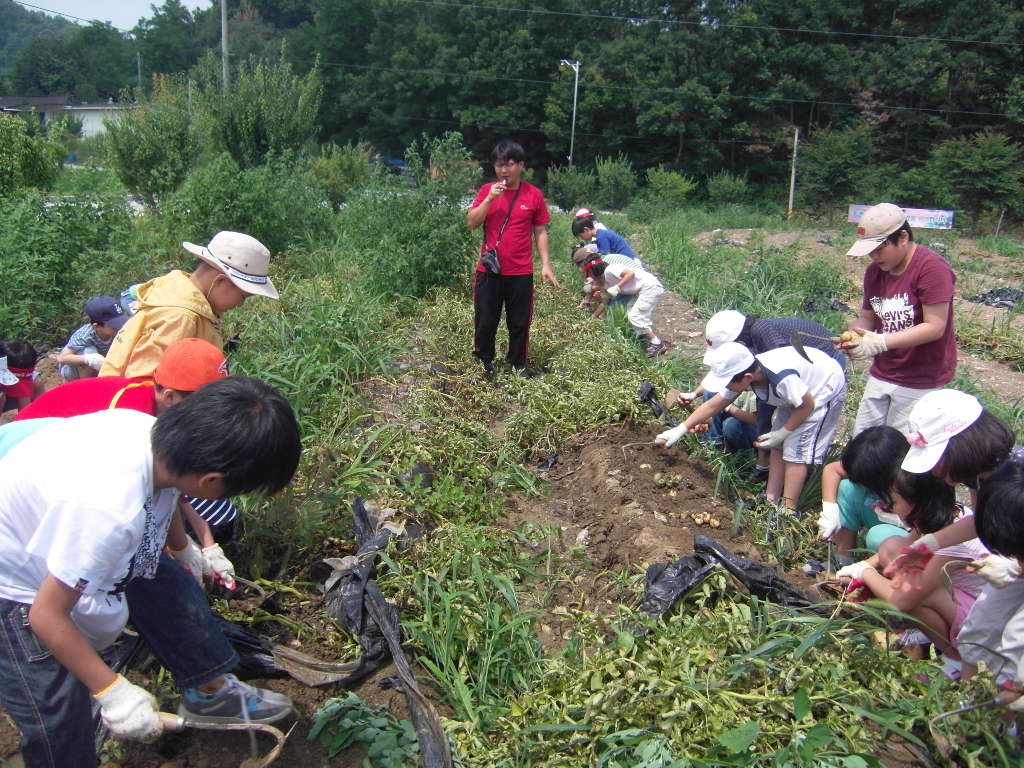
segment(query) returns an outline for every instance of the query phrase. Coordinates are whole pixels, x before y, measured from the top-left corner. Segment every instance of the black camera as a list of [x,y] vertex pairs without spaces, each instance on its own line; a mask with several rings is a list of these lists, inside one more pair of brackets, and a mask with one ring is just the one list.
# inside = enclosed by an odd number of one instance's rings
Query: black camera
[[497,250],[492,248],[482,253],[480,261],[484,268],[488,273],[497,275],[501,274],[501,269],[499,260]]

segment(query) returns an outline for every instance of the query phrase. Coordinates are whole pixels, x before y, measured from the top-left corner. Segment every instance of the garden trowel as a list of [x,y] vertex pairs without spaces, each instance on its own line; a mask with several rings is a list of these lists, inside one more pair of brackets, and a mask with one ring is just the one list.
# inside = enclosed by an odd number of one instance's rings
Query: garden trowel
[[798,331],[795,331],[790,335],[789,342],[803,358],[809,362],[813,362],[805,350],[803,343],[804,339],[822,340],[834,343],[838,343],[840,339],[838,336],[830,337],[814,335]]

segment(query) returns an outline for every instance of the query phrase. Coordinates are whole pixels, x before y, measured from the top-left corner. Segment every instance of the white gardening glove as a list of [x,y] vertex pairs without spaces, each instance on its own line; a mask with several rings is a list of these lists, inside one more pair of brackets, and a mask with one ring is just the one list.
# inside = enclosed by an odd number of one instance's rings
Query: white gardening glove
[[970,563],[975,572],[995,587],[1000,589],[1005,587],[1021,576],[1021,569],[1016,559],[995,555],[989,555]]
[[673,446],[688,430],[685,423],[658,434],[655,439],[656,444],[666,448]]
[[614,298],[620,293],[620,289],[618,285],[612,285],[607,288],[606,291],[608,295]]
[[210,579],[221,583],[228,589],[234,589],[236,585],[234,565],[225,555],[220,545],[216,544],[201,549],[203,560],[203,574]]
[[1021,695],[1009,703],[1009,709],[1013,710],[1017,712],[1024,713],[1024,695]]
[[170,550],[171,554],[174,558],[185,570],[189,572],[201,587],[203,586],[204,560],[203,554],[198,546],[190,537],[186,537],[188,542],[183,550]]
[[767,450],[781,448],[787,438],[792,434],[792,430],[787,429],[783,427],[760,436],[755,443],[755,448]]
[[86,353],[82,356],[85,362],[85,364],[97,371],[98,371],[102,368],[105,359],[103,355],[95,352]]
[[843,348],[850,358],[859,360],[868,359],[888,349],[884,335],[861,328],[854,328],[853,330],[860,338],[846,344]]
[[681,392],[678,396],[679,403],[682,405],[688,405],[694,401],[698,396],[696,392]]
[[836,573],[836,578],[847,578],[851,580],[858,579],[862,579],[862,574],[865,569],[874,567],[866,560],[850,564],[839,569]]
[[131,683],[119,673],[114,683],[94,696],[100,707],[102,720],[114,737],[123,739],[146,740],[155,738],[163,732],[156,698],[147,691]]
[[831,538],[841,529],[840,514],[840,509],[838,503],[832,502],[822,501],[822,510],[817,522],[819,535],[820,540],[826,540]]

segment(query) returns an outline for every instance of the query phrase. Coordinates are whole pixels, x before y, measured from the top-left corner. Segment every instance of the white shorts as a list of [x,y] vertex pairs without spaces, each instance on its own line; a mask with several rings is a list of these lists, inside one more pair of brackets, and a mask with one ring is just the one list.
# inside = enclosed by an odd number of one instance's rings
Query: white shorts
[[633,329],[640,334],[647,334],[653,331],[652,315],[657,303],[664,291],[663,287],[659,285],[642,288],[630,305],[627,314],[627,319]]
[[[783,445],[783,460],[790,463],[807,464],[822,464],[836,431],[842,412],[847,390],[845,385],[824,405],[816,408],[800,426],[788,437]],[[773,418],[773,429],[780,429],[792,415],[793,409],[788,407],[778,407]]]
[[957,649],[964,660],[976,665],[983,661],[998,683],[1024,680],[1024,670],[1020,667],[1024,656],[1024,579],[1018,578],[1002,589],[987,585],[981,592],[967,616],[955,641]]
[[891,426],[906,434],[909,415],[914,405],[921,397],[942,387],[918,389],[901,386],[881,380],[869,375],[859,406],[851,439],[869,427],[886,425]]

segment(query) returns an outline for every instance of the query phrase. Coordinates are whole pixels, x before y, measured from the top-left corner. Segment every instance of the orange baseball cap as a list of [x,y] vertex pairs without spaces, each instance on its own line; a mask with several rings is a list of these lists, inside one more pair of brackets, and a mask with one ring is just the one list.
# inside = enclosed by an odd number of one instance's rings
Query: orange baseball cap
[[186,338],[171,344],[165,351],[153,375],[154,382],[162,387],[184,392],[194,392],[206,384],[229,375],[227,360],[221,350],[209,342],[198,338]]

